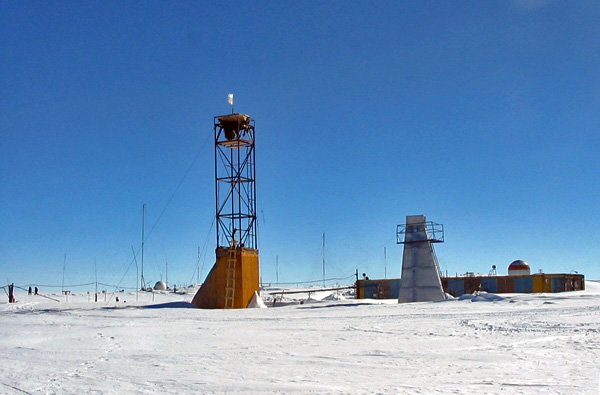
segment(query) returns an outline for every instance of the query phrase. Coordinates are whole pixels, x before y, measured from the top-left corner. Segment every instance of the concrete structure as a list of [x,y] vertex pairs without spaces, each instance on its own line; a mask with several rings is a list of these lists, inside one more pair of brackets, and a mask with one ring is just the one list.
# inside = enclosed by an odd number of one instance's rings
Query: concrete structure
[[508,270],[508,275],[511,276],[530,275],[531,273],[530,267],[528,263],[522,260],[515,260],[509,265]]
[[256,198],[255,181],[255,134],[254,121],[249,115],[233,113],[226,115],[215,117],[214,124],[215,163],[216,225],[217,244],[216,253],[216,262],[192,302],[196,308],[247,308],[255,292],[259,291],[259,255],[257,247]]
[[[443,242],[443,226],[426,221],[425,215],[406,216],[406,224],[397,226],[397,242],[404,245],[402,268],[398,301],[401,303],[445,300],[445,296],[440,279],[439,267],[433,246],[435,242]],[[403,241],[400,240],[403,235]]]

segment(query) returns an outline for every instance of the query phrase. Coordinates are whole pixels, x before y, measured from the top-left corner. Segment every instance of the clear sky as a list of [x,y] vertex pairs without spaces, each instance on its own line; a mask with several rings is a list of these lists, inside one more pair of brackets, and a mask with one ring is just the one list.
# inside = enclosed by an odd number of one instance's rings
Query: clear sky
[[502,274],[513,259],[526,259],[535,271],[584,273],[589,278],[600,279],[600,182],[600,4],[596,1],[258,1],[240,2],[88,1],[84,2],[0,1],[0,282],[61,284],[66,253],[65,283],[93,282],[95,265],[101,282],[135,287],[136,280],[132,250],[140,247],[142,206],[146,202],[145,278],[152,282],[164,277],[167,261],[169,281],[179,284],[194,282],[199,246],[203,251],[202,280],[214,262],[214,147],[211,139],[213,116],[229,112],[225,96],[236,93],[236,109],[256,119],[257,185],[262,281],[276,281],[275,263],[278,256],[280,282],[321,279],[322,233],[326,233],[326,277],[347,277],[357,269],[373,278],[384,276],[384,246],[387,252],[387,276],[399,277],[403,247],[396,244],[396,225],[404,222],[406,215],[419,214],[445,225],[446,243],[435,246],[442,269],[450,273],[487,272],[494,263]]

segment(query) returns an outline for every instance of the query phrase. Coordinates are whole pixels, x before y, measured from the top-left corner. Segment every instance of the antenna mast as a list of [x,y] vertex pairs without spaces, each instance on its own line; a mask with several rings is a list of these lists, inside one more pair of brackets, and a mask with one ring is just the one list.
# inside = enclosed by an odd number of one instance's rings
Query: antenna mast
[[61,289],[63,294],[64,294],[64,281],[65,277],[66,261],[66,252],[64,255],[63,268],[62,285]]
[[197,265],[197,283],[195,284],[200,284],[199,280],[200,274],[200,246],[198,246]]
[[94,301],[97,302],[98,288],[97,268],[96,262],[96,258],[94,258],[94,262],[95,280],[95,296]]
[[141,285],[141,289],[143,290],[145,289],[144,270],[144,242],[145,234],[144,236],[145,218],[145,209],[146,205],[144,202],[143,206],[142,215],[142,229],[141,250],[141,282],[140,280]]
[[323,287],[325,287],[325,233],[323,233],[322,240],[322,269],[323,283]]
[[387,257],[386,248],[384,245],[384,278],[387,279]]

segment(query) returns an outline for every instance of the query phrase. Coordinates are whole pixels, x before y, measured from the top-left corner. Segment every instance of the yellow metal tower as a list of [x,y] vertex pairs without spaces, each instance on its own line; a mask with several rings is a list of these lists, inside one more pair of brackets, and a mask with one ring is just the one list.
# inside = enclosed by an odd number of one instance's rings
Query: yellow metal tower
[[217,236],[216,262],[191,303],[198,308],[244,308],[248,306],[255,292],[259,290],[259,264],[257,244],[256,200],[255,179],[255,132],[254,121],[249,115],[233,113],[215,117],[214,125],[215,149],[216,230]]

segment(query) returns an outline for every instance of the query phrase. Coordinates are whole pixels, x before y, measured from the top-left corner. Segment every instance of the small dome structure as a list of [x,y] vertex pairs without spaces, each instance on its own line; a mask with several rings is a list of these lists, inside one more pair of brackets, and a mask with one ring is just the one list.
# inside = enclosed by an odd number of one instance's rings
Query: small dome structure
[[161,281],[157,281],[159,282],[156,282],[153,288],[155,290],[167,290],[167,286],[165,282]]
[[526,275],[530,275],[531,271],[528,263],[522,260],[515,260],[509,265],[508,270],[508,275],[511,276]]

